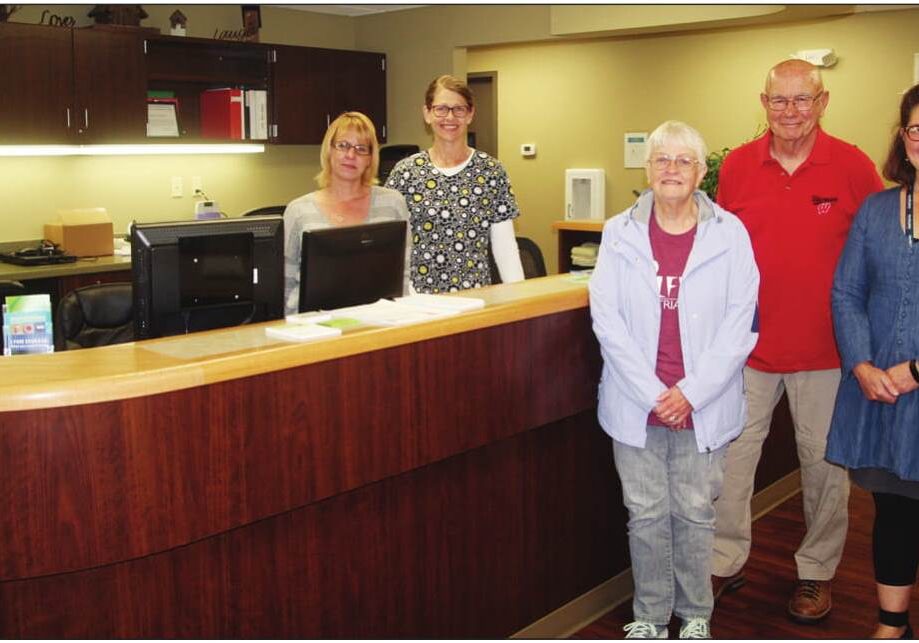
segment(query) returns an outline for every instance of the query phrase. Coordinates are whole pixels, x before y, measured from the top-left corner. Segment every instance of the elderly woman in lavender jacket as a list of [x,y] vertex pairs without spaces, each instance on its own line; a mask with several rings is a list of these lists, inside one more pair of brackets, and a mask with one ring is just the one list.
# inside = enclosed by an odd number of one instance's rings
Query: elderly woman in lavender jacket
[[726,444],[741,432],[746,411],[741,370],[757,339],[755,312],[759,278],[749,237],[742,223],[697,189],[706,171],[706,147],[698,131],[682,123],[668,120],[649,137],[647,167],[649,187],[632,207],[609,221],[604,228],[598,262],[590,282],[590,303],[594,331],[599,341],[604,363],[599,395],[599,422],[613,439],[614,457],[629,515],[629,542],[635,588],[632,623],[626,626],[627,638],[667,638],[667,627],[673,612],[683,620],[679,638],[709,638],[713,604],[710,566],[715,516],[713,502],[720,492]]

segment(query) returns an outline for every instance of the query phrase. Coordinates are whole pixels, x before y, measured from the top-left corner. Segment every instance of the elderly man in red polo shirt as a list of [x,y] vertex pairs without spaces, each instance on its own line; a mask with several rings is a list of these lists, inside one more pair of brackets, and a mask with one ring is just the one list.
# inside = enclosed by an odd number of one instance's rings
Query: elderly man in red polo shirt
[[712,570],[715,598],[744,584],[743,568],[751,546],[751,501],[756,468],[776,404],[784,391],[788,394],[802,476],[803,500],[807,532],[796,553],[797,582],[788,605],[789,616],[803,622],[817,622],[831,610],[831,583],[843,550],[847,529],[848,478],[844,469],[824,461],[826,441],[841,373],[831,320],[830,293],[834,270],[852,221],[863,198],[883,187],[873,162],[856,147],[826,134],[818,125],[829,99],[818,68],[802,60],[787,60],[770,69],[761,99],[770,128],[763,136],[729,153],[719,176],[718,203],[738,216],[748,229],[761,276],[759,292],[760,337],[744,371],[748,416],[742,435],[728,448],[722,495],[716,503],[717,521]]

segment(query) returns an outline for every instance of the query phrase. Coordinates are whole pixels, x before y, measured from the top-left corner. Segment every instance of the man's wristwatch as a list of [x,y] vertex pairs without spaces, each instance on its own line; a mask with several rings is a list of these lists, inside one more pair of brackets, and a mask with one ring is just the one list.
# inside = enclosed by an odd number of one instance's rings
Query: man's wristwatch
[[919,384],[919,367],[917,367],[917,362],[918,360],[914,359],[909,361],[909,369],[914,380]]

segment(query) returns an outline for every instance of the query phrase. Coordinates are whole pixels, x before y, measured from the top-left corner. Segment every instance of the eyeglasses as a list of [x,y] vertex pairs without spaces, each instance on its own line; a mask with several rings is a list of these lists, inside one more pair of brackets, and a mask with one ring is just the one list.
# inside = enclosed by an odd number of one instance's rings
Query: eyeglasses
[[687,172],[700,162],[693,158],[686,156],[672,156],[664,154],[659,154],[651,158],[648,162],[650,166],[659,171],[666,171],[670,166],[672,162],[676,167],[680,172]]
[[821,91],[814,96],[806,95],[801,95],[790,98],[782,96],[767,96],[766,101],[769,109],[778,112],[782,112],[786,110],[789,104],[793,104],[796,110],[800,112],[806,112],[813,108],[815,102],[825,93]]
[[919,142],[919,125],[912,125],[901,129],[909,140],[915,142]]
[[332,143],[332,147],[343,154],[347,154],[352,148],[357,155],[366,156],[371,154],[371,147],[363,144],[358,144],[354,145],[347,141],[337,141]]
[[442,118],[451,113],[457,118],[463,118],[469,114],[470,110],[469,106],[463,105],[450,106],[445,104],[440,104],[429,107],[435,116]]

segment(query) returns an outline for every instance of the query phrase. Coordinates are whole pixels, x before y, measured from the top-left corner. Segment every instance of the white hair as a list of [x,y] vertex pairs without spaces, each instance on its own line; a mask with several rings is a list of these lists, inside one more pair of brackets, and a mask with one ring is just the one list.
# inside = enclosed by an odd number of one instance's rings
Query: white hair
[[668,120],[659,125],[651,134],[647,142],[645,162],[649,161],[654,152],[668,145],[676,145],[688,148],[693,152],[703,168],[707,168],[706,159],[708,155],[707,147],[701,135],[697,130],[683,122],[672,120]]

